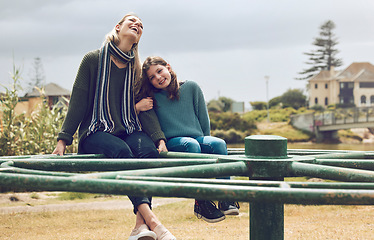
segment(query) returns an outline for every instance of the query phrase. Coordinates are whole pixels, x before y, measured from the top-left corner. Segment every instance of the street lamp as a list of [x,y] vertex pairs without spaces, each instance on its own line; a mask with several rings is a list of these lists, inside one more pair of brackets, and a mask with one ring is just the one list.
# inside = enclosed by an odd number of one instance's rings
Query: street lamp
[[267,108],[267,122],[270,122],[269,113],[269,105],[268,92],[268,88],[269,76],[265,76],[266,86],[266,92]]

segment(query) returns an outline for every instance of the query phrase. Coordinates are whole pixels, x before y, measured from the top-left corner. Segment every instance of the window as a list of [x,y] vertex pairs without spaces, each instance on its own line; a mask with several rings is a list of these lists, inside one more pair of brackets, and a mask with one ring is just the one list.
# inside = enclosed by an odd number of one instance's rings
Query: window
[[318,98],[316,96],[314,103],[315,101],[315,104],[318,104]]
[[340,84],[340,88],[343,89],[353,89],[354,87],[354,83],[352,82],[341,82]]
[[316,90],[318,88],[318,84],[316,82],[315,87]]
[[326,96],[325,101],[325,106],[329,105],[328,104],[328,98]]
[[363,95],[361,97],[361,104],[366,104],[366,97],[367,96]]
[[325,87],[325,89],[328,89],[328,84],[326,82]]
[[374,95],[371,95],[370,99],[370,103],[373,104],[374,104]]
[[374,88],[374,82],[360,82],[359,85],[360,88]]

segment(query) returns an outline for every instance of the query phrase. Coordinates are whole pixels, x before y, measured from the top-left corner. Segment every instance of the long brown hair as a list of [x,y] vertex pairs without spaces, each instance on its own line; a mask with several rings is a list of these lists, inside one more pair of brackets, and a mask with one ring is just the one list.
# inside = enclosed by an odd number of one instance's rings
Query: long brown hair
[[[161,90],[155,88],[151,83],[148,77],[147,72],[152,65],[161,65],[166,67],[168,64],[163,58],[156,56],[151,56],[147,57],[142,66],[142,71],[141,80],[135,84],[136,93],[137,93],[136,101],[140,101],[143,98],[148,97],[152,97],[154,100],[154,93]],[[165,90],[166,90],[168,94],[168,98],[171,100],[179,100],[179,85],[176,74],[170,66],[171,81],[169,85]]]

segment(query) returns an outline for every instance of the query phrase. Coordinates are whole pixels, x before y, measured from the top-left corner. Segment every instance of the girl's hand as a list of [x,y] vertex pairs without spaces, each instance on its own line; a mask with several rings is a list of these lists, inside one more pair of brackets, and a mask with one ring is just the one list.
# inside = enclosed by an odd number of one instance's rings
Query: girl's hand
[[138,102],[135,106],[137,113],[141,112],[142,111],[147,111],[153,108],[153,99],[150,97],[146,97],[148,98],[144,98]]
[[157,148],[159,152],[167,152],[168,150],[166,146],[166,144],[164,140],[160,140],[159,143],[158,148]]
[[66,142],[63,140],[59,140],[57,143],[55,150],[51,153],[54,154],[56,154],[62,156],[63,156],[66,148]]

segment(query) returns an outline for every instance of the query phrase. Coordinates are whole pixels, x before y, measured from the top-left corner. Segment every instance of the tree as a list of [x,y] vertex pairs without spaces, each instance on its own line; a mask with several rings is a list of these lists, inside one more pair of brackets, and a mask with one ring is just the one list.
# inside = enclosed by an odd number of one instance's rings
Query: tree
[[251,105],[253,110],[266,110],[267,108],[267,102],[259,101],[253,101],[255,102],[250,102]]
[[218,100],[223,103],[223,110],[224,112],[228,112],[231,111],[231,107],[234,101],[234,100],[231,99],[226,97],[219,97],[219,99]]
[[28,83],[27,90],[30,91],[35,87],[41,88],[44,87],[45,83],[45,78],[44,71],[41,58],[39,57],[35,57],[34,60],[32,71],[30,72],[30,76],[31,80]]
[[335,48],[338,43],[337,39],[332,31],[335,27],[334,21],[329,20],[320,26],[319,37],[315,38],[313,43],[317,48],[308,53],[303,53],[309,57],[309,61],[305,64],[312,65],[310,68],[306,69],[298,73],[303,76],[295,79],[302,80],[309,79],[322,70],[330,70],[332,66],[337,67],[341,66],[343,63],[341,59],[336,58],[336,54],[340,51]]
[[208,102],[207,105],[208,111],[217,112],[229,112],[231,111],[231,107],[234,102],[235,101],[231,99],[226,97],[221,97],[217,99],[219,100],[214,100],[214,99]]
[[283,105],[284,109],[286,107],[291,107],[297,110],[298,109],[301,107],[305,106],[306,102],[306,97],[301,89],[288,89],[281,97],[281,101]]

